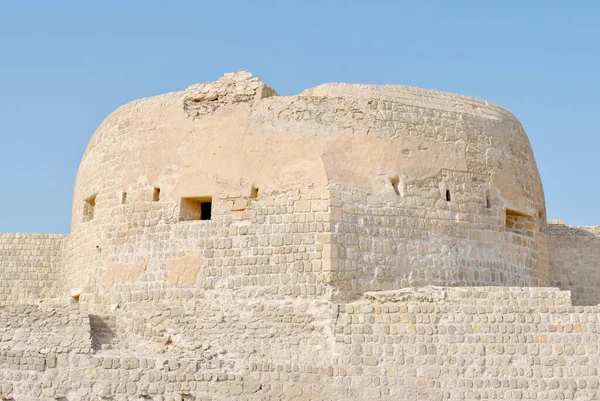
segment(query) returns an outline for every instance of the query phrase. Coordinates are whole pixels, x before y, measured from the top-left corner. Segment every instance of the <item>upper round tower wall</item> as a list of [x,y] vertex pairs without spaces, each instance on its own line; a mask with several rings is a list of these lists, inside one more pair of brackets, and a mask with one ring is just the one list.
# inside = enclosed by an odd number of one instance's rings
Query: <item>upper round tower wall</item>
[[[365,290],[417,284],[522,284],[543,283],[547,275],[544,256],[545,203],[542,186],[530,144],[517,118],[499,106],[474,98],[409,87],[336,84],[326,84],[308,90],[297,96],[281,96],[248,73],[240,72],[187,90],[135,101],[116,110],[103,122],[91,140],[79,168],[74,194],[72,231],[67,247],[67,273],[71,292],[109,298],[118,292],[136,294],[179,288],[258,286],[269,292],[325,293],[335,282],[344,282],[335,291],[361,292]],[[288,266],[305,257],[295,288],[287,289]],[[367,239],[386,227],[393,231],[384,235],[397,244],[384,251],[377,241]],[[373,226],[373,230],[361,233],[344,232],[354,226]],[[477,246],[490,247],[494,241],[502,245],[496,250],[478,251]],[[280,258],[287,245],[295,256]],[[424,229],[423,233],[400,232],[404,223],[407,230]],[[255,266],[254,274],[238,266]],[[410,221],[399,221],[397,216],[404,214]],[[281,245],[275,237],[288,235]],[[485,272],[497,271],[497,275],[485,277]],[[371,218],[372,214],[382,213],[382,219]],[[364,244],[353,244],[359,237]]]

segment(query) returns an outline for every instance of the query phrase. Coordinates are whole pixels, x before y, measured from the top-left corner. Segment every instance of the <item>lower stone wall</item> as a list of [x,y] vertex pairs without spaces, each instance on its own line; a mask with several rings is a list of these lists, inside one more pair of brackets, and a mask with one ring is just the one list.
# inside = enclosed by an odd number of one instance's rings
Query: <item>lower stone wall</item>
[[590,227],[572,227],[561,224],[549,224],[547,231],[551,280],[551,285],[571,291],[574,305],[600,305],[600,226]]
[[[238,291],[221,290],[206,293],[204,297],[120,304],[114,304],[110,314],[86,316],[86,310],[79,310],[79,304],[64,305],[61,310],[30,306],[22,311],[12,307],[0,308],[0,324],[15,321],[0,331],[0,357],[0,399],[29,400],[59,399],[64,400],[198,400],[318,398],[340,399],[336,389],[325,388],[322,378],[333,374],[329,361],[331,346],[331,304],[323,299],[263,299]],[[84,347],[78,334],[69,341],[69,333],[79,333],[82,326],[89,339]],[[22,332],[38,330],[34,347]],[[60,332],[66,340],[63,348],[55,347]],[[75,328],[73,322],[84,322]]]
[[92,348],[88,315],[81,311],[77,304],[36,306],[32,305],[0,306],[0,400],[36,400],[61,399],[73,385],[67,379],[73,362],[84,357],[89,359]]
[[494,287],[426,288],[415,290],[366,293],[363,300],[340,306],[340,313],[335,328],[336,342],[333,351],[333,365],[346,372],[337,383],[348,388],[347,399],[428,400],[521,399],[532,400],[599,400],[599,373],[600,307],[571,307],[569,292],[550,288],[508,288]]
[[42,300],[54,299],[60,296],[62,291],[60,276],[60,265],[63,244],[68,235],[36,234],[11,234],[0,234],[0,305],[31,303],[36,303]]
[[551,288],[458,287],[454,288],[428,287],[367,293],[358,301],[336,305],[316,299],[253,299],[245,294],[211,292],[203,299],[179,300],[179,304],[143,303],[116,304],[107,316],[90,315],[88,326],[86,312],[76,304],[59,307],[0,307],[0,399],[17,400],[230,400],[303,399],[326,400],[385,400],[562,399],[597,400],[600,396],[600,306],[571,306],[570,292]]

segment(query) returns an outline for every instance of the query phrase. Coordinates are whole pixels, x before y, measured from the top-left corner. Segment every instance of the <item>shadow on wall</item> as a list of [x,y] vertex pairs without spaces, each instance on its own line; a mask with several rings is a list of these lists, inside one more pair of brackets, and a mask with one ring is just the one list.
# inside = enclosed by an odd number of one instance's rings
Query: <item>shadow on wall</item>
[[600,227],[570,227],[561,222],[548,225],[547,231],[550,269],[551,273],[551,285],[562,289],[571,291],[573,305],[580,306],[600,305]]
[[89,315],[90,321],[90,326],[92,341],[92,347],[95,352],[105,349],[111,348],[116,342],[116,336],[115,331],[116,321],[114,317],[105,317],[97,315]]

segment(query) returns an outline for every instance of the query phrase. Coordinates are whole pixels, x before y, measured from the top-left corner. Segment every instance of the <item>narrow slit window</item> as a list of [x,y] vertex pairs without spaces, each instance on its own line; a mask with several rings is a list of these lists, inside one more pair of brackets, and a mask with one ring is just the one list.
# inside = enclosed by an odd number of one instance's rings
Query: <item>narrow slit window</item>
[[449,189],[446,190],[446,196],[445,194],[446,200],[447,201],[449,201],[447,202],[451,201],[451,193]]
[[160,200],[160,189],[161,188],[155,187],[153,191],[153,201],[156,202]]
[[212,219],[212,197],[190,197],[188,198],[182,198],[181,202],[180,213],[180,221],[208,220]]
[[127,199],[127,192],[123,192],[122,195],[121,200],[121,204],[125,204]]
[[399,196],[400,194],[399,188],[398,187],[399,183],[399,179],[397,178],[392,178],[390,181],[391,184],[393,188],[396,195]]
[[491,198],[489,192],[490,191],[486,191],[485,200],[487,209],[491,209]]
[[96,194],[84,200],[83,216],[83,220],[85,221],[89,221],[93,219],[94,217],[94,211],[96,204]]

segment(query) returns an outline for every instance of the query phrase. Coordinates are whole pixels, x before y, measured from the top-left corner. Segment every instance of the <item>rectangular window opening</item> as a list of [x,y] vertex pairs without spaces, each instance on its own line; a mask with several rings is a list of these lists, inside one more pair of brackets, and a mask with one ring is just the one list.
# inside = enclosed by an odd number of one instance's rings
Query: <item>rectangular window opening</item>
[[85,221],[89,221],[93,219],[94,215],[94,211],[96,203],[96,198],[97,194],[94,194],[94,195],[84,200],[83,216],[83,220]]
[[524,213],[514,210],[510,209],[506,209],[506,231],[512,232],[516,234],[532,237],[535,229],[535,224],[533,216],[528,215]]
[[121,204],[125,204],[127,199],[127,192],[123,192],[122,195],[121,200]]
[[181,202],[180,213],[180,221],[210,220],[212,219],[212,197],[189,197],[187,198],[182,198]]
[[250,197],[252,199],[257,199],[258,195],[259,189],[260,188],[252,187]]
[[153,201],[156,202],[160,200],[160,189],[161,188],[155,187],[153,191]]
[[447,202],[451,201],[451,194],[449,189],[447,189],[446,192],[446,201],[449,201]]
[[486,207],[487,209],[491,209],[491,198],[489,192],[490,191],[486,191],[485,199],[486,203]]

